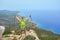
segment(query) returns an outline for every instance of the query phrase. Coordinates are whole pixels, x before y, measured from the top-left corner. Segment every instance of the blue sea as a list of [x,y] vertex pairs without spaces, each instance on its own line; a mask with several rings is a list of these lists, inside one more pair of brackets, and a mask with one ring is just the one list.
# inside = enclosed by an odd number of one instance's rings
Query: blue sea
[[58,34],[60,34],[60,10],[23,10],[21,11],[20,11],[19,15],[21,15],[25,17],[26,17],[31,14],[31,20],[38,24],[38,28],[41,28],[46,30],[50,30],[55,33]]

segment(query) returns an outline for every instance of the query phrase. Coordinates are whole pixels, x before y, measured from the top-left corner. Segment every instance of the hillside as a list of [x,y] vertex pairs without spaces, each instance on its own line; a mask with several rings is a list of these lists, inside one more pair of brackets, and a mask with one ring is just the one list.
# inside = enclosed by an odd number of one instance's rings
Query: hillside
[[[15,15],[19,16],[18,13],[20,12],[16,11],[10,11],[4,10],[0,10],[0,25],[2,25],[6,26],[6,31],[5,29],[4,35],[7,34],[11,33],[10,32],[10,30],[14,30],[18,31],[17,34],[19,31],[19,23],[16,19],[15,17],[17,16]],[[39,28],[35,27],[38,25],[36,23],[32,22],[30,22],[26,21],[27,28],[26,26],[27,30],[31,29],[35,30],[38,36],[41,40],[60,40],[60,35],[58,34],[54,34],[53,32],[49,31]],[[28,38],[32,40],[35,38],[30,37],[25,37],[27,38],[24,40],[28,40],[27,39]]]
[[0,25],[2,25],[6,26],[7,30],[9,28],[10,30],[10,27],[15,26],[15,20],[16,20],[15,16],[17,15],[18,11],[10,11],[4,10],[0,10]]

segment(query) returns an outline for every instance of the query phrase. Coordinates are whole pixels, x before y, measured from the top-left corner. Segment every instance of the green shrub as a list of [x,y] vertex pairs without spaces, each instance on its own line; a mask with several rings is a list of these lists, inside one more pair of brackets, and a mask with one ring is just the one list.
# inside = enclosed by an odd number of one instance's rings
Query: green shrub
[[5,33],[4,31],[3,35],[10,34],[11,34],[11,31],[9,30],[5,30]]
[[35,40],[35,38],[31,36],[27,36],[24,40]]

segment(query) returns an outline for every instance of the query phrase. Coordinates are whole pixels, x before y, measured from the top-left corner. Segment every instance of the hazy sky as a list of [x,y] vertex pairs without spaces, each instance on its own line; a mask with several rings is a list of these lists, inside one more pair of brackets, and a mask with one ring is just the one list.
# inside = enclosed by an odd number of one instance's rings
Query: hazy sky
[[0,0],[0,9],[2,10],[6,9],[7,10],[19,10],[17,11],[25,9],[26,10],[60,10],[60,0]]

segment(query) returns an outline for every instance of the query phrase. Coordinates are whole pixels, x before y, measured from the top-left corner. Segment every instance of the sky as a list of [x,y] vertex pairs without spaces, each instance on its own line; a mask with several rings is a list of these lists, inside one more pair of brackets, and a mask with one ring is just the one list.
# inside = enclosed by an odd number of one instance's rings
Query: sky
[[[20,14],[26,16],[30,12],[34,16],[32,17],[34,22],[34,21],[40,24],[43,24],[43,26],[40,26],[40,28],[44,28],[44,29],[50,29],[50,30],[53,30],[54,32],[56,32],[56,33],[60,33],[59,29],[60,30],[60,16],[59,16],[60,15],[60,0],[0,0],[0,10],[10,10],[10,11],[23,11]],[[46,25],[47,25],[47,28]],[[45,26],[45,27],[42,27]],[[46,10],[44,11],[44,10]],[[49,16],[47,17],[47,16]],[[48,27],[48,26],[50,26]],[[31,11],[32,11],[32,12]],[[42,12],[41,12],[42,11]],[[46,11],[46,12],[45,11]],[[48,12],[47,12],[48,11]],[[24,13],[25,13],[25,14]],[[37,16],[36,16],[37,15]],[[47,23],[46,23],[47,22]],[[52,27],[53,26],[53,27]]]
[[1,4],[0,9],[3,10],[1,9],[14,10],[19,10],[17,11],[21,10],[25,9],[25,10],[29,9],[27,10],[60,10],[60,0],[0,0],[0,6]]

